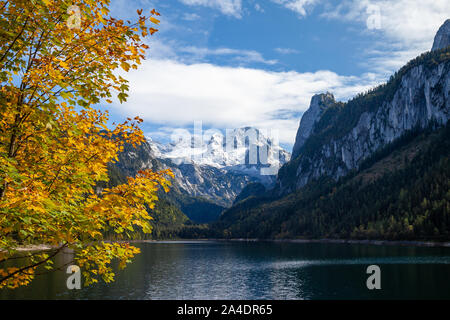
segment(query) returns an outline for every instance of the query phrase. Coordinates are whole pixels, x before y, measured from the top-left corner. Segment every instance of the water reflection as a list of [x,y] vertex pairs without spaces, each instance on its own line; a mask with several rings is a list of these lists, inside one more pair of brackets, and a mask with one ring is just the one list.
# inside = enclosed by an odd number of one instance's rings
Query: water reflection
[[[117,273],[116,282],[109,284],[100,284],[80,290],[69,291],[65,286],[67,276],[65,270],[38,277],[30,287],[12,291],[8,290],[0,290],[0,299],[32,298],[47,299],[379,299],[393,299],[450,298],[448,287],[450,280],[450,248],[428,248],[330,244],[242,242],[197,242],[176,242],[142,243],[138,244],[142,252],[126,269]],[[370,291],[364,286],[367,278],[366,267],[372,264],[380,265],[382,272],[382,291]],[[58,257],[57,265],[62,265],[70,261],[71,255]]]

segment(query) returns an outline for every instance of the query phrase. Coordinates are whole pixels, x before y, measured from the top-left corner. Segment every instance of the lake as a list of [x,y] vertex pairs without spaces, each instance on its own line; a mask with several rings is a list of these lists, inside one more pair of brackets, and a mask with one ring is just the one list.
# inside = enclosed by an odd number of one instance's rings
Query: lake
[[[140,248],[141,252],[126,269],[117,272],[115,282],[108,284],[101,283],[79,290],[67,290],[66,285],[67,274],[62,271],[58,271],[38,277],[29,287],[12,290],[0,290],[0,299],[450,299],[450,248],[440,247],[385,246],[353,244],[267,242],[186,241],[185,241],[135,243]],[[366,272],[368,265],[378,265],[381,270],[381,290],[367,290],[366,281],[369,276]]]

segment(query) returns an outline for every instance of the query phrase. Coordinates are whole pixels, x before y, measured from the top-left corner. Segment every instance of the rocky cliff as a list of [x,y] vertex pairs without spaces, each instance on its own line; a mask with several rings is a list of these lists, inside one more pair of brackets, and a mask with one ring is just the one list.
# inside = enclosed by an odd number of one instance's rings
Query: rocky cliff
[[335,103],[335,98],[330,92],[325,94],[319,94],[312,97],[309,109],[302,116],[299,128],[297,132],[295,143],[293,147],[292,158],[296,158],[299,154],[300,149],[304,144],[312,132],[313,128],[315,124],[321,117],[324,111],[331,105]]
[[[282,195],[304,186],[309,182],[322,176],[331,176],[336,180],[359,166],[362,161],[384,146],[400,137],[408,131],[433,125],[437,126],[445,124],[450,116],[450,104],[449,100],[450,88],[450,51],[448,48],[430,52],[419,57],[409,63],[393,76],[388,83],[358,96],[345,104],[332,102],[332,95],[326,94],[313,97],[310,108],[302,119],[294,149],[292,160],[281,168],[278,177],[278,189]],[[442,39],[437,42],[442,43]]]
[[432,49],[432,51],[443,49],[447,48],[450,44],[450,19],[448,19],[440,28],[437,33],[435,37]]
[[175,176],[171,189],[177,198],[181,196],[193,198],[203,198],[208,200],[215,204],[223,207],[230,206],[237,194],[249,183],[259,181],[254,177],[240,173],[230,172],[223,169],[205,165],[198,165],[194,163],[183,163],[177,164],[168,159],[158,157],[159,153],[155,153],[151,143],[146,141],[137,148],[126,146],[123,152],[119,154],[119,162],[114,164],[124,176],[131,176],[135,175],[137,171],[148,169],[158,170],[171,169]]
[[257,185],[248,186],[232,207],[224,211],[215,226],[216,234],[229,238],[286,239],[333,238],[350,239],[422,240],[447,241],[450,237],[450,124],[448,120],[450,116],[450,47],[445,45],[446,23],[436,38],[434,50],[421,55],[396,72],[387,83],[359,95],[347,102],[336,102],[330,93],[312,97],[310,108],[302,118],[291,160],[280,169],[275,189],[265,191]]
[[[149,149],[150,158],[156,159],[163,167],[172,169],[175,175],[174,187],[184,194],[195,197],[202,197],[224,207],[231,206],[235,198],[247,184],[257,182],[262,183],[267,186],[272,186],[276,180],[276,175],[264,175],[264,169],[271,166],[275,167],[274,174],[278,171],[279,167],[290,159],[290,154],[279,146],[274,144],[271,139],[264,136],[259,130],[249,127],[232,130],[227,138],[217,133],[213,134],[204,141],[191,142],[186,145],[186,141],[173,142],[166,145],[150,141],[143,147]],[[250,159],[249,152],[252,148],[256,154],[254,164]],[[227,143],[233,143],[232,147],[227,148]],[[130,152],[128,158],[134,156]]]

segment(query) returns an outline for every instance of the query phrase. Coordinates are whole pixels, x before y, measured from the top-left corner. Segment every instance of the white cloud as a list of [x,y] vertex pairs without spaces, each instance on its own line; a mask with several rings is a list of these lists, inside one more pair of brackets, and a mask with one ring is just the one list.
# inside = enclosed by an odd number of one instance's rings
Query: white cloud
[[[322,16],[326,18],[340,20],[346,22],[357,22],[364,26],[363,32],[375,36],[379,35],[381,39],[375,42],[369,50],[373,55],[368,57],[368,64],[376,67],[380,72],[391,73],[403,65],[409,60],[430,49],[435,35],[440,26],[450,15],[450,1],[446,0],[346,0],[335,6],[330,6]],[[370,30],[367,24],[369,17],[378,11],[380,15],[378,28]]]
[[170,139],[171,135],[179,129],[178,127],[160,126],[157,129],[157,130],[146,132],[145,133],[146,138],[150,140],[159,142],[163,141],[165,142]]
[[194,21],[200,19],[200,16],[198,14],[194,13],[185,13],[182,18],[183,20],[190,21]]
[[330,71],[318,71],[313,73],[277,72],[238,67],[226,67],[203,63],[187,64],[173,60],[154,59],[145,61],[137,71],[132,71],[124,76],[130,80],[129,99],[124,105],[114,104],[114,111],[124,116],[140,116],[147,122],[170,128],[189,126],[195,121],[202,121],[204,125],[223,130],[246,126],[254,126],[261,129],[279,129],[280,143],[293,144],[300,119],[300,114],[308,108],[311,96],[317,93],[328,91],[334,92],[338,98],[347,98],[370,87],[374,82],[370,76],[362,78],[340,76]]
[[446,0],[434,0],[430,1],[418,0],[346,0],[337,7],[325,14],[325,16],[357,21],[366,22],[370,14],[367,9],[369,7],[378,7],[381,15],[381,19],[380,30],[388,37],[399,41],[402,43],[410,44],[414,42],[419,42],[424,45],[429,49],[434,35],[440,26],[450,15],[450,1]]
[[247,65],[253,63],[259,63],[267,65],[273,65],[278,63],[278,61],[273,59],[265,59],[262,54],[256,51],[252,50],[225,48],[213,48],[190,46],[186,46],[176,41],[167,39],[154,38],[148,43],[150,47],[149,55],[153,59],[173,59],[188,64],[204,62],[211,57],[227,57],[227,64],[242,65]]
[[255,10],[259,12],[264,12],[264,9],[259,5],[261,4],[256,3],[254,6]]
[[175,41],[171,40],[165,40],[163,41],[159,38],[155,37],[148,42],[147,43],[149,46],[149,54],[152,59],[165,59],[176,58],[177,56],[175,49],[177,44]]
[[[244,67],[250,63],[276,64],[277,60],[268,60],[257,51],[226,48],[214,48],[187,46],[173,40],[161,41],[154,37],[150,44],[150,60],[145,61],[139,69],[123,76],[130,80],[130,96],[126,104],[114,106],[116,112],[128,116],[140,115],[147,122],[161,127],[156,131],[146,133],[156,138],[167,136],[176,128],[190,126],[198,119],[206,125],[220,129],[253,126],[263,129],[279,129],[281,143],[293,144],[301,113],[307,109],[312,95],[327,91],[333,92],[338,99],[344,100],[379,83],[388,75],[422,52],[430,49],[436,31],[450,14],[450,1],[441,1],[395,0],[346,0],[337,6],[328,5],[328,9],[322,16],[327,18],[356,23],[365,27],[360,30],[376,39],[363,53],[367,70],[373,72],[357,77],[342,76],[330,71],[318,71],[313,73],[285,72],[275,72]],[[242,9],[240,1],[179,0],[190,5],[202,5],[218,9],[225,14],[239,16]],[[271,0],[303,16],[307,15],[312,7],[320,1],[314,0]],[[368,5],[380,6],[380,29],[369,31],[366,27]],[[232,67],[219,66],[206,62],[208,57],[226,58]],[[284,54],[299,53],[293,48],[274,48],[277,53]]]
[[409,49],[405,48],[396,49],[391,47],[387,47],[385,43],[377,42],[376,46],[378,46],[381,50],[367,50],[364,54],[366,60],[359,65],[378,74],[378,77],[387,78],[407,63],[407,62],[416,57],[422,52],[427,51],[422,48],[415,46]]
[[227,48],[221,48],[213,49],[202,47],[196,47],[191,46],[187,47],[182,47],[177,51],[180,53],[193,55],[191,56],[198,61],[202,60],[208,56],[232,56],[232,59],[238,62],[247,63],[261,63],[271,65],[278,63],[276,60],[266,60],[259,52],[252,50],[242,50]]
[[233,16],[239,18],[241,17],[242,5],[242,0],[178,0],[185,4],[193,6],[195,5],[200,6],[204,6],[212,8],[217,9],[226,15]]
[[295,49],[289,48],[276,48],[274,49],[277,53],[286,55],[289,54],[297,54],[301,52]]
[[271,0],[271,1],[279,4],[282,5],[288,9],[293,11],[299,14],[300,17],[305,17],[314,6],[322,0]]

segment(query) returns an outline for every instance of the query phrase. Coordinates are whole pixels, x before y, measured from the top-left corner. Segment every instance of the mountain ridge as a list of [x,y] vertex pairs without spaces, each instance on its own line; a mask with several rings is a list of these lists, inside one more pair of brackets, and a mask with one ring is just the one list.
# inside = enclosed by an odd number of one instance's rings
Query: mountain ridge
[[[199,166],[208,166],[221,170],[230,171],[254,177],[267,186],[271,184],[275,181],[274,176],[261,174],[261,169],[271,166],[279,168],[281,164],[283,164],[290,160],[290,153],[278,145],[273,143],[273,139],[267,137],[258,129],[251,127],[244,127],[228,131],[226,136],[219,132],[215,132],[206,138],[192,137],[188,136],[188,139],[182,139],[164,145],[158,142],[149,139],[149,143],[152,149],[155,158],[170,160],[174,165],[191,164]],[[251,159],[250,151],[254,151],[256,155],[255,159]],[[261,154],[268,154],[262,159]],[[254,150],[250,149],[254,146]]]
[[425,128],[431,121],[441,125],[445,124],[450,116],[449,88],[450,56],[449,50],[443,49],[427,53],[411,61],[391,78],[389,82],[353,99],[346,103],[334,103],[325,110],[319,120],[316,119],[310,131],[312,132],[295,153],[293,159],[279,170],[277,185],[281,194],[286,194],[304,186],[310,181],[324,175],[332,176],[336,180],[356,168],[366,158],[382,146],[395,140],[408,130],[418,126]]
[[[189,146],[173,144],[169,145],[164,145],[148,139],[136,148],[130,145],[125,145],[124,150],[118,156],[119,162],[109,165],[109,173],[114,183],[124,182],[127,176],[133,176],[140,170],[151,169],[156,171],[167,169],[171,169],[175,177],[172,181],[171,191],[167,194],[160,193],[160,198],[167,202],[166,208],[171,209],[170,205],[174,205],[192,221],[198,223],[207,223],[218,219],[222,211],[233,204],[234,200],[249,183],[262,183],[266,186],[273,185],[276,176],[265,176],[260,174],[261,170],[270,165],[278,166],[280,162],[284,164],[290,155],[280,147],[271,145],[271,141],[260,134],[258,130],[254,129],[258,133],[257,150],[265,144],[265,150],[269,155],[267,165],[258,160],[256,164],[248,164],[248,145],[239,145],[235,154],[230,154],[223,150],[219,154],[220,148],[211,148],[211,144],[207,144],[203,150],[206,156],[200,157],[185,156],[193,150],[186,150]],[[234,130],[240,133],[240,138],[245,137],[245,131],[253,128],[243,128]],[[217,143],[217,136],[212,136],[209,143]],[[279,153],[279,160],[275,159],[274,153]],[[184,218],[178,217],[179,222]],[[211,153],[214,157],[208,157]],[[214,165],[215,160],[219,161]],[[163,210],[158,211],[162,214]]]
[[[325,176],[313,181],[297,191],[282,197],[274,197],[269,194],[263,195],[259,198],[249,197],[223,213],[220,220],[211,227],[212,236],[231,238],[286,239],[338,239],[409,240],[446,241],[450,240],[450,147],[450,126],[448,122],[445,127],[437,130],[430,127],[424,131],[414,131],[390,145],[386,146],[386,151],[367,159],[369,164],[360,170],[353,172],[337,181]],[[390,170],[385,170],[388,162]]]
[[449,155],[450,127],[450,47],[446,46],[423,54],[409,62],[391,77],[388,82],[359,95],[345,103],[335,101],[330,93],[313,96],[310,107],[301,120],[292,159],[279,170],[276,187],[257,195],[248,190],[233,207],[225,211],[211,230],[216,236],[228,238],[258,238],[263,239],[298,238],[383,239],[389,240],[408,239],[448,240],[450,236],[450,163]]

